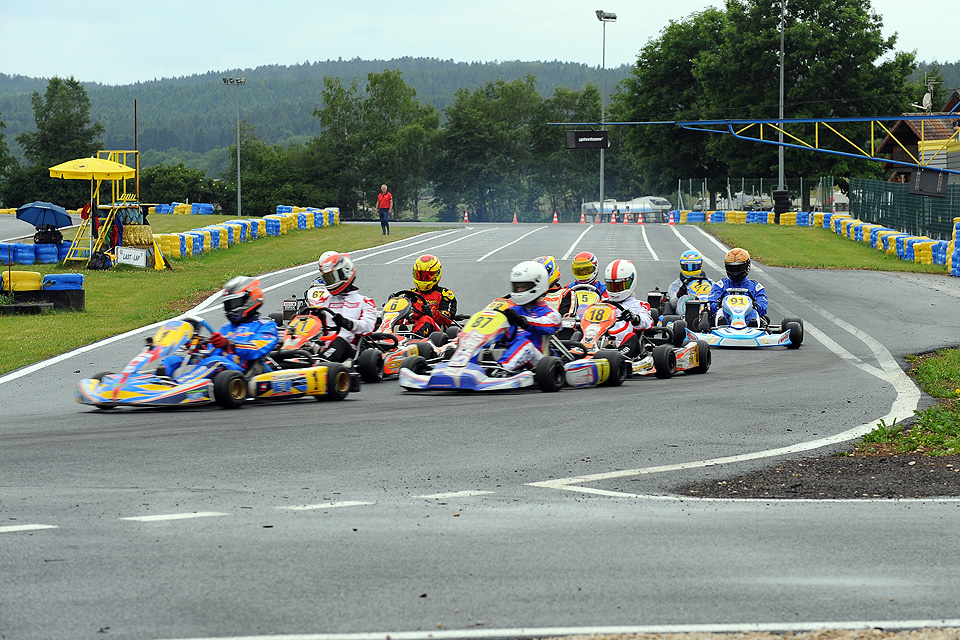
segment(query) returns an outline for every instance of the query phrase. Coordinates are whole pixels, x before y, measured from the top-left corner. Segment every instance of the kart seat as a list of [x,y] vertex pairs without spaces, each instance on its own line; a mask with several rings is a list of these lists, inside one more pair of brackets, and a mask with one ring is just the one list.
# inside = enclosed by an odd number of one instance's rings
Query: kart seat
[[478,359],[478,363],[488,365],[497,364],[502,357],[506,350],[498,348],[492,348],[488,347],[483,350]]

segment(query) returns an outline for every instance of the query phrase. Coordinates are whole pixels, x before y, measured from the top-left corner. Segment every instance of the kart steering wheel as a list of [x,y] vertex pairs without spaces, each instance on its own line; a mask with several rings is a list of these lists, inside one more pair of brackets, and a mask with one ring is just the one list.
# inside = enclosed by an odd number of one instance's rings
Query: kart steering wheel
[[[388,298],[401,297],[405,297],[416,303],[417,302],[421,303],[421,308],[430,307],[430,304],[422,294],[413,290],[405,289],[390,295]],[[434,317],[435,313],[431,313],[429,317]],[[428,315],[422,313],[419,315]]]

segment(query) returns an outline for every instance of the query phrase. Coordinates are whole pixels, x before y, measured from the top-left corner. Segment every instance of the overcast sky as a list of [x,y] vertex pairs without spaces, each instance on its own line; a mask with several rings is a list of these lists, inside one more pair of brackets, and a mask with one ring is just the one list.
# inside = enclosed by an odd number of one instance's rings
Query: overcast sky
[[[456,61],[557,60],[601,66],[602,28],[594,13],[597,8],[618,14],[618,21],[606,27],[606,65],[632,64],[640,47],[660,33],[670,20],[680,20],[708,6],[723,3],[698,0],[438,0],[360,0],[334,3],[328,0],[198,0],[132,1],[114,5],[61,0],[0,0],[5,47],[0,57],[0,73],[40,77],[61,76],[113,85],[276,64],[284,65],[341,58],[388,59],[407,56],[452,59]],[[898,32],[898,50],[916,50],[919,60],[960,62],[960,4],[955,0],[873,0],[873,7],[883,18],[885,36]]]

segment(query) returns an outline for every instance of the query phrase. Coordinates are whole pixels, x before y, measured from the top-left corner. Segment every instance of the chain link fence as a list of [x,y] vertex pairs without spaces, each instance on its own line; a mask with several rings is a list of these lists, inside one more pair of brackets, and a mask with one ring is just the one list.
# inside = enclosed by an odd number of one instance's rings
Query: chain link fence
[[940,240],[951,240],[953,232],[953,219],[960,216],[960,184],[947,184],[947,197],[922,196],[909,194],[909,185],[873,180],[850,178],[850,212],[856,218],[916,236],[925,236]]
[[[682,179],[678,181],[677,190],[670,196],[679,209],[699,211],[718,210],[773,210],[773,191],[779,189],[778,180],[774,178],[729,178],[724,186],[718,189],[715,183],[700,179]],[[834,182],[832,177],[824,177],[811,180],[798,177],[784,179],[784,187],[789,193],[795,211],[846,211],[847,199],[834,193]]]

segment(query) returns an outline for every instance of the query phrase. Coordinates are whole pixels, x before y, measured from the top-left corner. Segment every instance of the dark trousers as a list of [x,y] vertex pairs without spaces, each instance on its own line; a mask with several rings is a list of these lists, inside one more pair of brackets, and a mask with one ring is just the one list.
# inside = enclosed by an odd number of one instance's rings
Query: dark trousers
[[381,208],[377,211],[379,211],[379,217],[382,231],[382,235],[390,235],[389,222],[389,209]]

